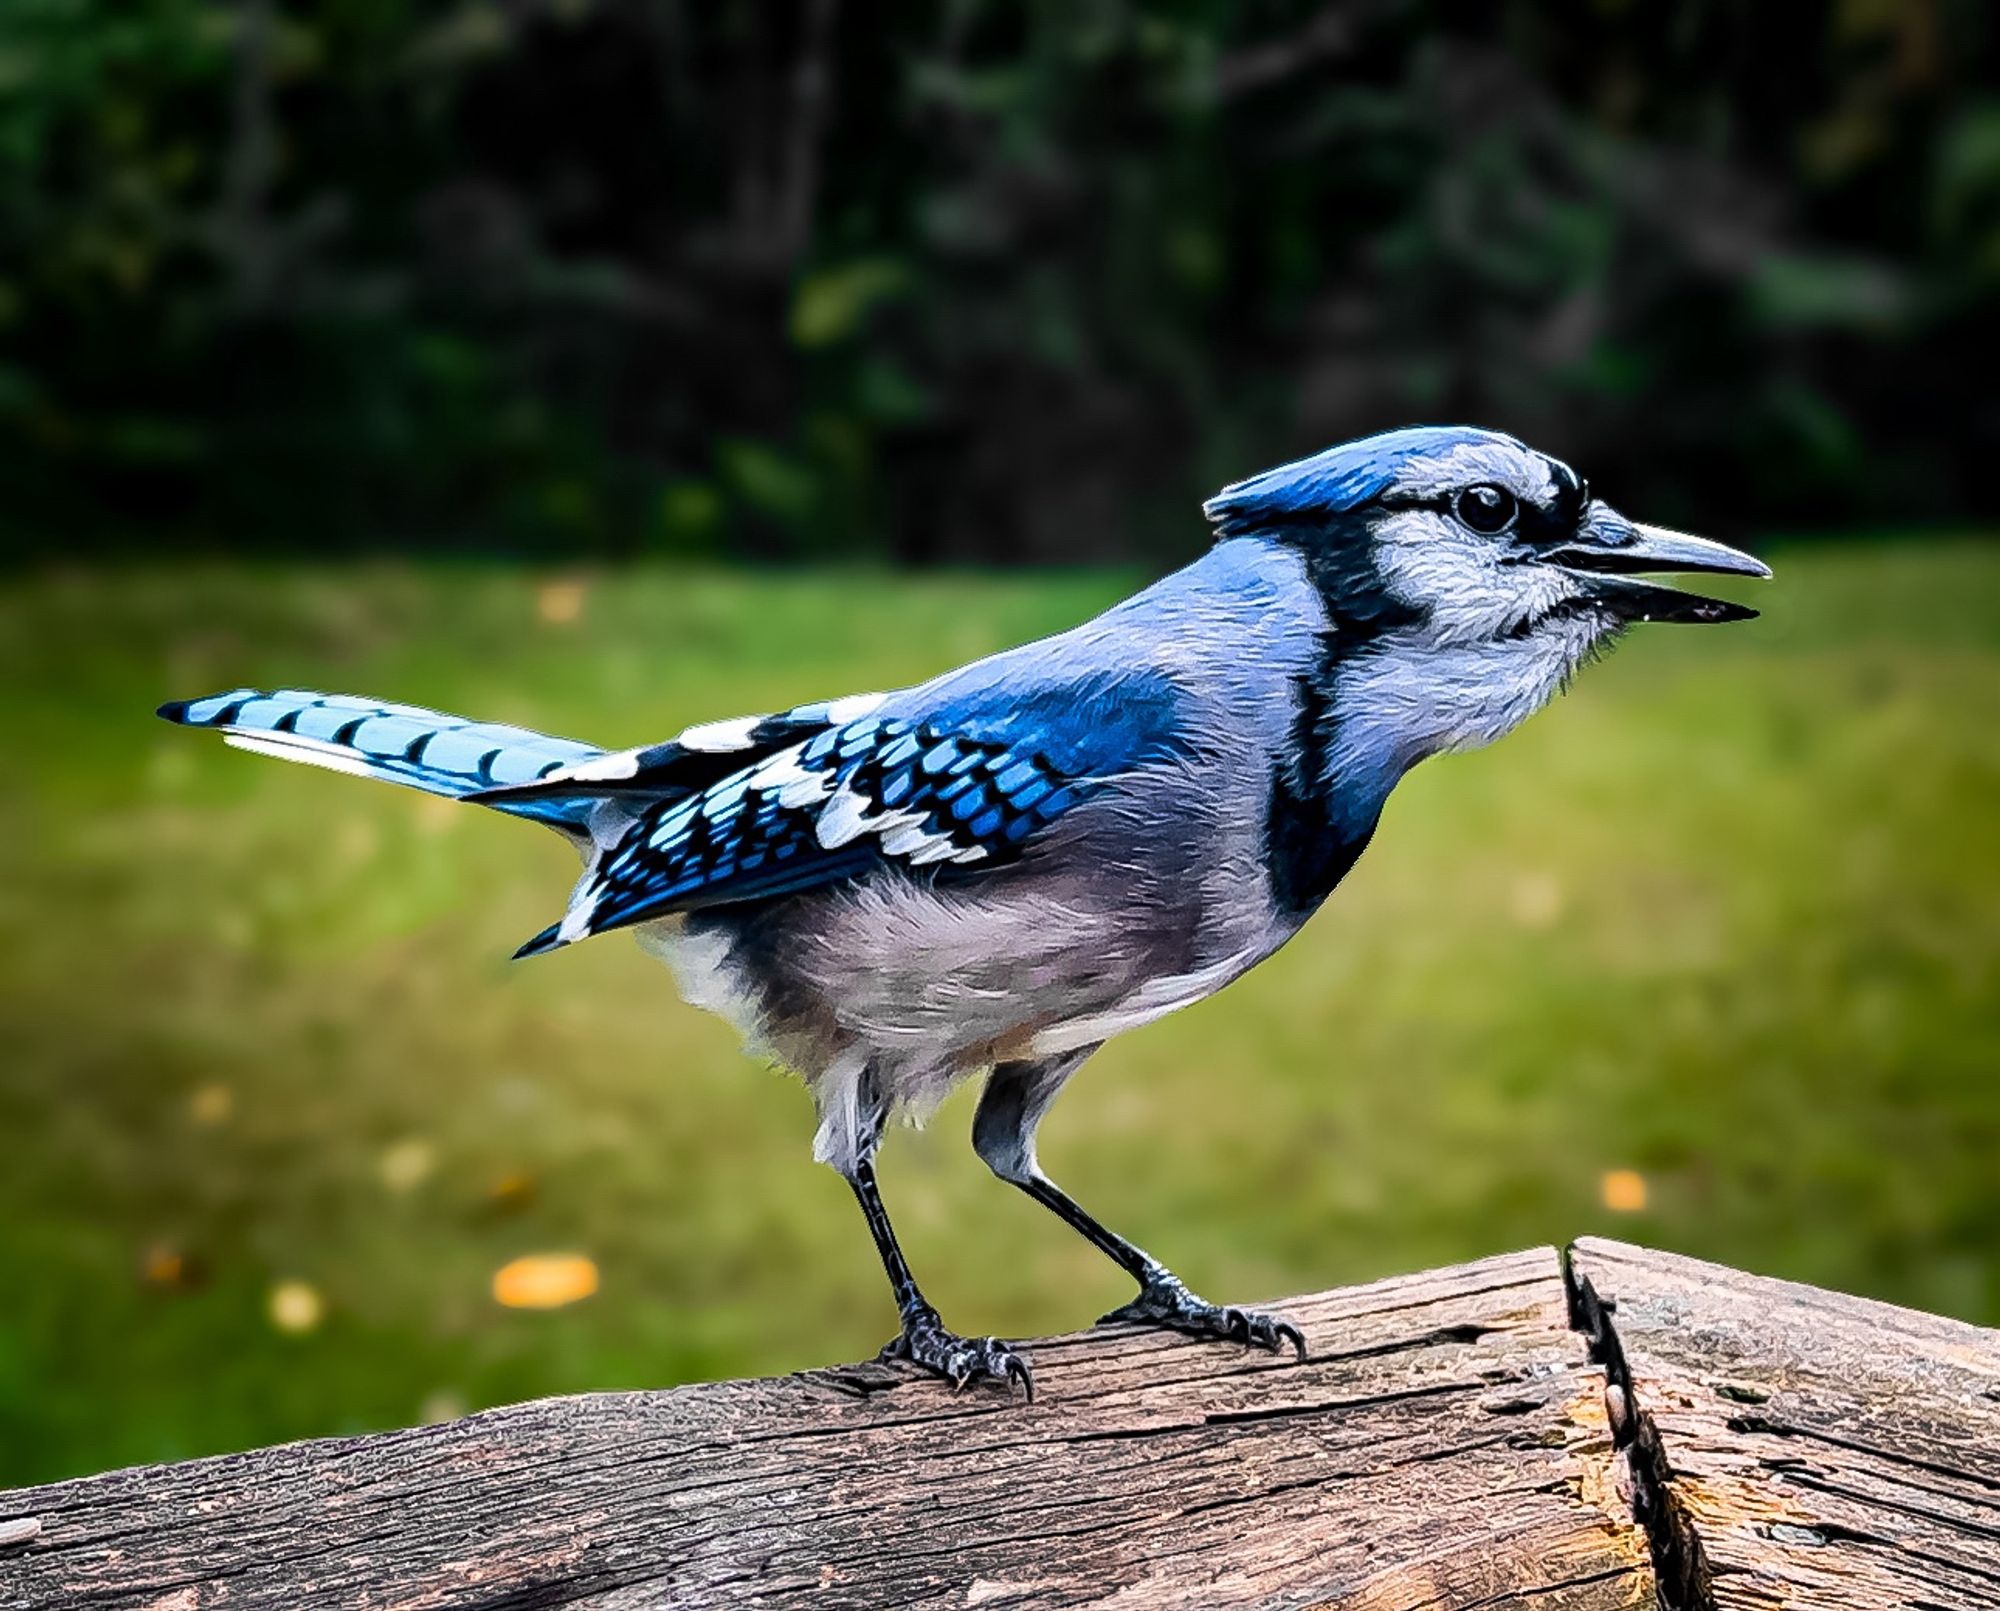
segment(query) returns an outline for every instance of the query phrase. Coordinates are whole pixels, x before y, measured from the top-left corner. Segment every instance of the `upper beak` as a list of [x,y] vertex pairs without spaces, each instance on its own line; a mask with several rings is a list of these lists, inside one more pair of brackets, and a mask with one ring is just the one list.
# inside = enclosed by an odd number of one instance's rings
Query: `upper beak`
[[1636,579],[1632,572],[1701,572],[1769,578],[1770,568],[1748,553],[1711,540],[1663,528],[1634,523],[1600,503],[1594,506],[1575,539],[1544,554],[1548,561],[1577,572],[1584,593],[1610,606],[1626,620],[1713,622],[1752,619],[1759,612],[1740,605]]

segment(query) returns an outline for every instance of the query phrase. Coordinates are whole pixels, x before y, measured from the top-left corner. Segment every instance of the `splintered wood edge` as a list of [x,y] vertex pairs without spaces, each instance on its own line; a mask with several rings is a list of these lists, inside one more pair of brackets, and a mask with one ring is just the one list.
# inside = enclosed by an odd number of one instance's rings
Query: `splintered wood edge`
[[[303,1443],[0,1493],[0,1606],[157,1605],[227,1579],[232,1604],[283,1604],[306,1591],[444,1607],[480,1605],[513,1591],[550,1594],[605,1610],[726,1597],[749,1586],[818,1603],[1257,1604],[1268,1598],[1359,1607],[1516,1603],[1577,1611],[1657,1603],[1673,1611],[1854,1610],[1897,1604],[2000,1609],[2000,1332],[1611,1241],[1588,1239],[1279,1302],[1315,1345],[1308,1367],[1124,1325],[1031,1342],[1040,1396],[1032,1408],[996,1393],[953,1393],[908,1368],[871,1362],[770,1379],[533,1401],[426,1428]],[[1087,1523],[1042,1538],[926,1510],[925,1483],[993,1483],[1026,1459],[1053,1483],[1034,1508]],[[1328,1468],[1328,1450],[1360,1435],[1410,1438],[1414,1487]],[[857,1539],[812,1493],[826,1479],[867,1489],[886,1544]],[[1362,1569],[1338,1552],[1359,1538],[1369,1546]],[[1147,1512],[1165,1485],[1187,1504]],[[1177,1547],[1151,1558],[1163,1527]]]
[[1587,1237],[1566,1256],[1575,1315],[1608,1375],[1615,1433],[1633,1472],[1635,1507],[1652,1540],[1664,1599],[1692,1611],[1756,1611],[1793,1606],[1859,1611],[1895,1604],[2000,1608],[2000,1332],[1900,1307],[1607,1240]]
[[[11,1558],[28,1569],[27,1599],[7,1599],[8,1559],[0,1556],[0,1605],[153,1604],[159,1594],[227,1579],[233,1604],[278,1604],[305,1592],[442,1606],[485,1604],[512,1585],[609,1608],[728,1596],[755,1556],[760,1590],[825,1603],[966,1603],[971,1591],[1046,1594],[1033,1603],[1258,1604],[1272,1598],[1363,1607],[1505,1598],[1580,1611],[1654,1603],[1647,1544],[1614,1477],[1602,1382],[1572,1335],[1559,1254],[1541,1248],[1279,1303],[1316,1345],[1308,1367],[1127,1326],[1035,1342],[1039,1395],[1032,1409],[995,1393],[954,1393],[906,1368],[870,1363],[775,1379],[537,1401],[434,1426],[118,1472],[0,1496],[0,1518],[35,1519],[43,1532]],[[980,1520],[937,1513],[930,1483],[994,1484],[1026,1458],[1043,1474],[1035,1509],[1089,1520],[1038,1544]],[[826,1481],[875,1494],[871,1546],[823,1506]],[[1408,1457],[1355,1473],[1356,1433],[1410,1439]],[[1144,1509],[1165,1482],[1182,1495],[1163,1511]]]
[[[796,1551],[776,1499],[818,1467],[947,1478],[1078,1446],[1158,1450],[1130,1467],[1133,1482],[1158,1486],[1165,1451],[1188,1442],[1312,1464],[1295,1432],[1442,1402],[1518,1422],[1513,1458],[1526,1468],[1554,1437],[1566,1496],[1542,1512],[1519,1510],[1519,1483],[1433,1518],[1419,1487],[1368,1523],[1367,1538],[1397,1538],[1379,1572],[1346,1575],[1330,1600],[1299,1573],[1340,1538],[1324,1491],[1317,1533],[1296,1502],[1313,1491],[1292,1469],[1268,1492],[1229,1497],[1230,1463],[1188,1466],[1201,1501],[1184,1514],[1252,1504],[1255,1528],[1181,1525],[1181,1544],[1220,1572],[1191,1603],[1255,1603],[1265,1595],[1353,1607],[1519,1603],[1581,1611],[1658,1602],[1670,1611],[1760,1611],[1795,1605],[1852,1611],[1892,1604],[2000,1608],[2000,1332],[1615,1242],[1586,1237],[1563,1252],[1530,1250],[1278,1303],[1316,1345],[1309,1368],[1125,1326],[1030,1343],[1042,1397],[1033,1410],[993,1393],[955,1394],[906,1368],[869,1362],[771,1379],[533,1401],[430,1427],[295,1444],[0,1493],[0,1606],[193,1604],[225,1578],[232,1604],[285,1604],[308,1592],[437,1606],[491,1604],[495,1593],[553,1594],[607,1610],[744,1589],[737,1546]],[[955,1538],[919,1517],[934,1563],[909,1603],[961,1604],[1049,1593],[1049,1603],[1183,1604],[1185,1580],[1088,1578],[1096,1521],[1040,1562],[994,1548],[1022,1539]],[[900,1536],[872,1579],[840,1579],[835,1564],[759,1585],[821,1603],[871,1603],[902,1564]],[[676,1493],[724,1495],[747,1534],[717,1542],[683,1526]],[[1486,1339],[1533,1369],[1466,1377]],[[1431,1508],[1468,1475],[1436,1464]],[[1130,1498],[1116,1487],[1072,1492],[1072,1505]],[[1015,1569],[954,1581],[952,1561]],[[671,1546],[691,1577],[645,1558]]]

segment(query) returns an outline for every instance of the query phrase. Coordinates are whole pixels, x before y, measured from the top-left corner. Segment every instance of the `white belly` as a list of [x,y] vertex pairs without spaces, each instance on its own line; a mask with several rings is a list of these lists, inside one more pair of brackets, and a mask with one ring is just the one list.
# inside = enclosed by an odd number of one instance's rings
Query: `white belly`
[[1214,994],[1261,958],[1261,952],[1242,953],[1197,971],[1151,981],[1110,1008],[1059,1022],[1036,1033],[1029,1042],[1029,1055],[1039,1058],[1079,1050],[1153,1021]]

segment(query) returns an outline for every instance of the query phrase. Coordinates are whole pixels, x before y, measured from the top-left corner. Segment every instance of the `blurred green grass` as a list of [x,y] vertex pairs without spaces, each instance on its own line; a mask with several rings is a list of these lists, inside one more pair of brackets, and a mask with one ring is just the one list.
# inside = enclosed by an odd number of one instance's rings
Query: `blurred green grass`
[[[0,707],[8,759],[0,819],[0,1483],[393,1423],[527,1395],[781,1370],[863,1355],[891,1330],[887,1293],[843,1184],[811,1163],[804,1093],[743,1059],[725,1027],[677,1003],[666,975],[617,937],[517,968],[505,956],[561,907],[575,863],[553,835],[388,788],[253,759],[152,721],[156,701],[246,682],[371,692],[625,745],[710,717],[903,681],[1084,617],[1134,581],[1116,574],[928,578],[619,571],[584,578],[579,620],[546,620],[551,577],[496,565],[74,568],[11,579],[0,602]],[[1761,623],[1727,630],[1643,629],[1551,711],[1493,750],[1419,768],[1393,800],[1374,848],[1299,941],[1220,997],[1115,1044],[1073,1085],[1045,1130],[1044,1161],[1091,1206],[1216,1296],[1253,1299],[1600,1231],[1981,1320],[2000,1321],[2000,728],[2000,550],[1969,541],[1783,548]],[[965,1145],[967,1092],[921,1133],[891,1136],[884,1185],[920,1275],[952,1324],[1009,1335],[1080,1325],[1123,1296],[1122,1278],[1052,1218],[989,1178]],[[492,1271],[520,1253],[581,1250],[603,1271],[599,1295],[556,1313],[502,1310],[488,1296]],[[284,1279],[324,1294],[325,1322],[302,1336],[272,1328],[267,1294]],[[1644,1176],[1647,1207],[1614,1215],[1599,1185],[1616,1168]]]

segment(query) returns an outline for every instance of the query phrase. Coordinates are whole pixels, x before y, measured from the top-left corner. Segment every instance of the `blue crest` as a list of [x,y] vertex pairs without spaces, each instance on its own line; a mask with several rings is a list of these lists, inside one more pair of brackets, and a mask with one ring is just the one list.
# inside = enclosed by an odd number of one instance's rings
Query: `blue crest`
[[1204,512],[1222,537],[1242,535],[1307,516],[1325,516],[1343,513],[1370,502],[1395,482],[1404,466],[1462,447],[1484,445],[1520,448],[1521,444],[1501,433],[1468,426],[1418,426],[1398,429],[1355,440],[1231,484],[1205,503]]

